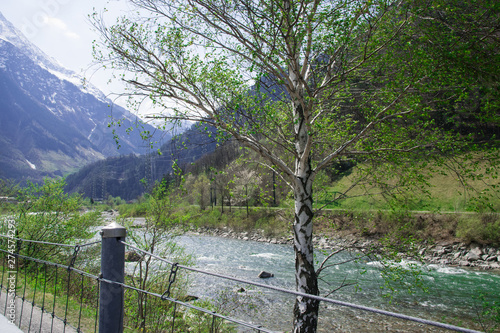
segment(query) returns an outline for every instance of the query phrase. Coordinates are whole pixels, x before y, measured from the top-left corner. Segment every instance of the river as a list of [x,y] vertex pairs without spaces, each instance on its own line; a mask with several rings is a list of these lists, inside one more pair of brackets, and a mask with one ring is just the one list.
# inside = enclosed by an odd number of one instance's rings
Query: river
[[[417,290],[412,295],[403,291],[393,296],[392,300],[384,296],[384,281],[380,276],[380,263],[363,260],[359,261],[333,266],[327,270],[323,271],[320,286],[323,295],[343,284],[354,284],[338,290],[328,297],[334,299],[377,308],[480,330],[487,328],[478,324],[478,314],[482,312],[483,301],[480,296],[485,294],[485,301],[494,302],[500,306],[500,273],[477,271],[460,268],[429,265],[421,267],[421,280],[427,292]],[[196,258],[196,267],[209,271],[293,290],[295,282],[294,275],[294,255],[292,246],[207,236],[192,236],[186,235],[178,238],[177,242]],[[189,293],[204,299],[222,299],[220,306],[227,311],[239,302],[240,310],[230,311],[233,315],[274,330],[281,331],[290,330],[294,297],[235,282],[226,281],[213,277],[193,274]],[[383,332],[387,331],[406,332],[438,332],[438,329],[414,323],[407,323],[380,315],[366,313],[334,305],[322,303],[319,322],[320,332]],[[355,255],[351,253],[340,253],[331,259],[332,263],[345,261]],[[274,273],[274,278],[260,279],[257,276],[261,270]],[[317,261],[321,262],[325,255],[316,250]],[[400,267],[410,264],[402,262],[394,267]],[[238,292],[239,288],[244,288],[246,292]],[[488,325],[487,320],[482,319],[483,324]]]

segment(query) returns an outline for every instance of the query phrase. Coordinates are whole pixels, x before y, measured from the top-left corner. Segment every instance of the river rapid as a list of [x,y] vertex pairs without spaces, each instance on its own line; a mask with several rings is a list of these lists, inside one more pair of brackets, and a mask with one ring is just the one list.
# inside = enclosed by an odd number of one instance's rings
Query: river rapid
[[[420,266],[421,282],[427,291],[415,290],[411,295],[402,290],[389,298],[384,296],[388,289],[380,275],[381,262],[362,260],[331,266],[321,273],[320,286],[323,295],[343,285],[348,285],[332,293],[329,297],[338,300],[466,327],[482,330],[488,329],[490,323],[481,315],[485,301],[500,305],[500,274],[469,269],[432,265]],[[293,248],[289,245],[268,243],[200,235],[185,235],[177,238],[177,243],[193,254],[198,268],[209,271],[293,290],[295,285]],[[277,331],[289,331],[291,327],[294,297],[280,293],[208,276],[203,276],[192,273],[189,293],[203,299],[218,300],[220,308],[230,314]],[[440,329],[419,324],[405,322],[380,315],[367,313],[335,305],[322,303],[320,310],[319,332],[440,332]],[[329,260],[332,264],[346,261],[357,254],[343,251]],[[274,277],[267,279],[260,279],[256,276],[262,271],[273,273]],[[326,254],[316,250],[317,263],[321,262]],[[409,262],[396,263],[395,268],[413,264]]]

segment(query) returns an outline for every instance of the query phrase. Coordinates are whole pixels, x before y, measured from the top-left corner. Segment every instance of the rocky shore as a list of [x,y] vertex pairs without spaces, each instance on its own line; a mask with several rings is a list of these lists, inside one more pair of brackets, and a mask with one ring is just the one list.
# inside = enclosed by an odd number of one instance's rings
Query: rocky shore
[[[483,270],[496,270],[500,271],[500,249],[476,244],[465,244],[457,242],[439,242],[435,244],[429,244],[425,242],[418,245],[418,252],[421,258],[425,263],[459,267],[470,267]],[[313,239],[314,246],[319,249],[332,250],[342,248],[346,248],[364,252],[381,246],[379,240],[351,236],[347,236],[338,237],[333,235],[331,236],[315,236]],[[191,234],[206,235],[262,242],[266,242],[274,244],[285,244],[292,245],[293,241],[293,237],[265,237],[261,231],[237,232],[228,228],[217,229],[213,228],[201,227],[190,232]]]
[[[500,271],[500,249],[495,247],[485,246],[478,244],[468,244],[452,241],[443,241],[435,243],[430,243],[424,242],[417,245],[419,256],[426,264],[436,264],[445,266],[464,267],[469,267],[482,270],[491,270]],[[329,235],[314,236],[313,241],[315,248],[327,250],[332,250],[343,248],[366,252],[374,248],[381,248],[380,240],[344,234],[343,236]],[[238,232],[226,227],[220,229],[216,228],[200,227],[189,232],[190,234],[205,235],[237,239],[248,241],[248,240],[276,244],[287,244],[291,246],[293,243],[293,239],[291,235],[287,237],[271,237],[265,236],[262,230]],[[103,215],[105,221],[111,221],[116,219],[118,213],[113,211]],[[141,226],[144,222],[144,218],[134,218],[134,225]]]

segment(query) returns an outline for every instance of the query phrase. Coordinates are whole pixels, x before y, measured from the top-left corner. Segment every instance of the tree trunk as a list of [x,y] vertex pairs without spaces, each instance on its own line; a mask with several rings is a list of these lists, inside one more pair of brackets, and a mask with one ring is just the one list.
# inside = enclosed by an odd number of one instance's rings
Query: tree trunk
[[[293,186],[295,203],[295,217],[293,226],[295,259],[296,289],[300,292],[319,296],[318,281],[314,267],[313,246],[312,242],[313,230],[313,174],[311,164],[311,138],[308,126],[310,113],[304,109],[303,98],[298,98],[293,102],[294,116],[294,126],[296,155],[295,164],[295,177]],[[294,333],[315,333],[317,329],[319,302],[315,300],[299,296],[296,300],[294,311]],[[303,97],[304,90],[299,79],[300,74],[293,70],[300,68],[297,57],[294,66],[289,67],[290,79],[296,88],[296,95]]]
[[[297,177],[294,191],[295,201],[295,218],[293,227],[294,235],[295,266],[297,291],[314,295],[319,295],[317,276],[314,267],[314,263],[312,237],[313,230],[312,189],[312,182],[308,175],[304,178]],[[309,333],[316,332],[318,319],[319,301],[314,300],[298,296],[294,308],[294,333]]]

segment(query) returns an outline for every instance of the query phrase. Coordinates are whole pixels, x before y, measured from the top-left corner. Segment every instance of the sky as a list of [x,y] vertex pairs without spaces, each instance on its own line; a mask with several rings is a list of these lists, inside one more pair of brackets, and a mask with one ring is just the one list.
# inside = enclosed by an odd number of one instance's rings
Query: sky
[[106,94],[113,92],[118,94],[123,87],[117,84],[111,85],[107,83],[111,74],[103,70],[96,71],[96,67],[90,67],[93,61],[92,54],[92,42],[99,37],[93,30],[88,18],[89,14],[93,13],[94,8],[100,13],[105,7],[109,10],[106,17],[116,17],[130,8],[126,0],[0,0],[0,12],[33,43],[48,55],[57,60],[65,67],[85,77]]

